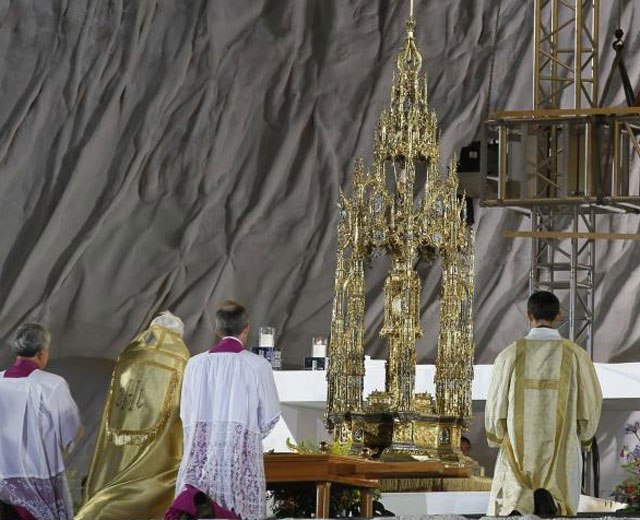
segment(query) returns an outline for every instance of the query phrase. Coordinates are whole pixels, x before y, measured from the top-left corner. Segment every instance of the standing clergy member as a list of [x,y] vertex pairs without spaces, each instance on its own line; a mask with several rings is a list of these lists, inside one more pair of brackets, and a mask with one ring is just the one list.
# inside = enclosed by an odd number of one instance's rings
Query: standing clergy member
[[149,328],[137,335],[121,354],[114,369],[109,392],[98,433],[97,442],[86,485],[86,503],[76,516],[76,520],[111,520],[160,518],[172,501],[182,451],[182,428],[179,418],[179,398],[183,372],[190,354],[182,338],[184,328],[182,320],[166,310],[152,321]]
[[78,409],[63,378],[44,371],[49,357],[50,334],[44,326],[36,323],[26,323],[19,328],[12,348],[17,358],[15,365],[0,373],[0,501],[11,506],[20,519],[63,520],[74,519],[73,505],[65,474],[64,458],[71,451],[82,432]]
[[496,357],[485,412],[487,438],[490,446],[500,448],[494,474],[488,515],[508,515],[515,510],[522,514],[539,513],[554,514],[553,509],[557,507],[559,515],[576,515],[579,498],[581,478],[581,446],[587,450],[598,427],[602,398],[601,389],[591,360],[585,350],[560,336],[555,327],[559,319],[560,309],[558,298],[550,292],[541,291],[530,295],[527,308],[532,328],[529,334],[508,347]]
[[190,486],[204,493],[223,508],[232,511],[243,519],[266,519],[265,483],[262,442],[280,418],[280,405],[270,364],[264,358],[244,350],[249,328],[248,317],[244,307],[234,301],[225,301],[216,312],[217,333],[223,338],[207,352],[194,356],[188,363],[185,372],[181,401],[181,414],[184,430],[185,451],[179,473],[176,490],[179,495]]

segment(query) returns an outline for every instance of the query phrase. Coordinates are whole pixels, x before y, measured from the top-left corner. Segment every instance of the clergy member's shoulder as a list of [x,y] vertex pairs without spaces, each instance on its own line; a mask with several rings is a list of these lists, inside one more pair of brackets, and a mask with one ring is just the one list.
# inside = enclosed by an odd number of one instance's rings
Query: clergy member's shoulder
[[576,357],[582,360],[586,360],[591,361],[591,358],[587,350],[579,345],[569,340],[565,340],[564,343]]
[[32,375],[28,378],[35,381],[39,384],[53,391],[58,387],[62,385],[68,387],[68,383],[64,378],[60,376],[47,371],[41,370],[37,370],[30,374]]
[[516,346],[517,342],[513,342],[502,350],[495,358],[495,363],[507,363],[514,362],[517,354],[517,348]]
[[[244,350],[237,354],[227,354],[237,356],[237,359],[244,363],[257,369],[261,368],[271,370],[271,363],[262,356],[250,352],[246,350]],[[213,355],[208,352],[204,352],[193,356],[188,360],[188,365],[193,365],[210,362],[215,360],[217,356],[226,354],[216,354]]]
[[246,350],[244,350],[238,354],[243,361],[251,366],[258,368],[268,369],[270,371],[272,370],[270,362],[264,357]]

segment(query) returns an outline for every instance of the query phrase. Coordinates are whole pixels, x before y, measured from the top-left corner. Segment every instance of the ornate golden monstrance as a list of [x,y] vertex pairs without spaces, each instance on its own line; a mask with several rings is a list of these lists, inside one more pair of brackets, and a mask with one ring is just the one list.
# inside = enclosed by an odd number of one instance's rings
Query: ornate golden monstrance
[[[474,347],[472,314],[473,282],[473,236],[466,224],[465,199],[458,196],[458,179],[454,160],[446,173],[440,173],[437,116],[428,108],[426,75],[420,74],[422,59],[414,39],[415,22],[411,5],[406,38],[397,59],[397,70],[394,74],[389,108],[381,113],[376,131],[372,164],[368,172],[361,159],[356,160],[353,172],[351,195],[340,194],[340,216],[337,232],[337,260],[328,371],[327,424],[337,442],[352,442],[353,451],[371,448],[376,455],[394,454],[420,455],[456,463],[460,458],[459,443],[461,433],[471,415],[471,389]],[[388,343],[385,392],[372,392],[365,401],[363,397],[364,357],[365,264],[386,253],[392,263],[384,287],[384,319],[380,333]],[[438,259],[442,272],[438,347],[435,378],[436,396],[415,393],[416,341],[422,334],[420,311],[421,282],[416,270],[417,261]]]

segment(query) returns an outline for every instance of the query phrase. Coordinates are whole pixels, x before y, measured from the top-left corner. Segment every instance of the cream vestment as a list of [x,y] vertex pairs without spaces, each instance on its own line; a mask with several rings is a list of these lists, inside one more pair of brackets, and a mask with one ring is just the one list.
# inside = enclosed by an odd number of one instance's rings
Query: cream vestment
[[593,364],[586,351],[577,345],[562,338],[555,329],[533,328],[527,337],[509,346],[496,358],[486,404],[485,425],[489,445],[500,449],[495,469],[488,515],[509,515],[514,509],[523,514],[534,513],[533,490],[544,487],[552,494],[559,506],[559,514],[573,516],[577,511],[581,478],[581,445],[587,449],[597,429],[601,409],[602,395]]

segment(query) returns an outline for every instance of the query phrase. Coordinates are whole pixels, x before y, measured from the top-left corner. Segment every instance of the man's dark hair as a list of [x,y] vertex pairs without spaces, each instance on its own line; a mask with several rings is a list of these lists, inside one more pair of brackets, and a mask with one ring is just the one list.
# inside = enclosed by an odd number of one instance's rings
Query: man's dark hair
[[558,298],[553,293],[546,291],[539,291],[532,294],[529,298],[527,304],[527,312],[536,320],[552,321],[560,314],[560,304]]
[[248,324],[248,315],[246,309],[240,304],[232,300],[227,300],[220,305],[215,314],[217,332],[223,336],[239,336]]
[[44,349],[49,347],[50,339],[50,334],[47,328],[38,323],[26,323],[21,325],[16,334],[13,344],[13,351],[18,356],[30,358],[34,356]]

